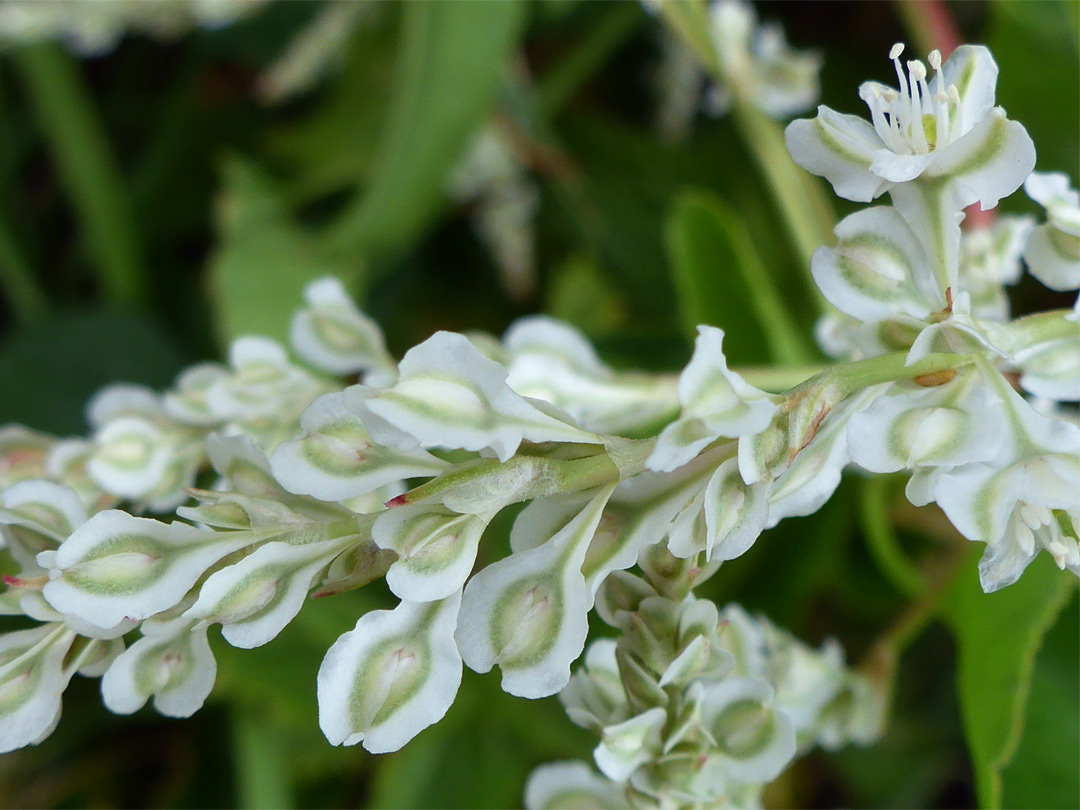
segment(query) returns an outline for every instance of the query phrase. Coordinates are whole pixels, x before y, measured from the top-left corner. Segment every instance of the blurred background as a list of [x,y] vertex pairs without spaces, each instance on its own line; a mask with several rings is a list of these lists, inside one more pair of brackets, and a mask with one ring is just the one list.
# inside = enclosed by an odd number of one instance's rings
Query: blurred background
[[[650,14],[636,3],[547,0],[480,2],[27,2],[0,0],[0,423],[17,422],[62,435],[86,432],[82,406],[98,386],[121,379],[165,388],[186,364],[221,355],[231,337],[252,332],[283,338],[303,284],[328,272],[340,276],[385,330],[396,355],[438,329],[503,331],[516,316],[542,311],[578,325],[613,365],[675,371],[687,361],[696,322],[720,324],[733,366],[770,361],[739,261],[766,268],[810,342],[816,308],[774,202],[731,120],[695,112],[702,82]],[[399,752],[381,757],[328,746],[316,725],[315,674],[325,650],[365,610],[391,602],[382,585],[311,603],[275,642],[250,652],[215,643],[219,683],[206,708],[189,721],[167,721],[148,709],[125,719],[102,708],[96,680],[76,679],[66,694],[61,728],[40,746],[0,757],[0,807],[515,807],[532,767],[554,759],[589,756],[591,737],[568,721],[556,699],[528,702],[501,693],[497,675],[468,673],[449,716]],[[760,17],[782,22],[793,45],[821,51],[823,104],[862,114],[856,86],[868,77],[890,82],[889,46],[903,39],[921,55],[937,44],[943,13],[964,41],[989,45],[1001,68],[997,101],[1033,135],[1040,170],[1077,174],[1080,85],[1077,2],[758,2]],[[1028,594],[989,597],[972,611],[963,598],[976,582],[961,575],[944,620],[930,625],[900,660],[895,711],[884,740],[869,749],[814,754],[797,762],[766,795],[772,806],[973,807],[973,757],[988,755],[968,738],[956,680],[971,677],[978,658],[960,661],[963,639],[980,638],[997,652],[996,631]],[[902,481],[871,502],[847,479],[830,503],[813,517],[786,521],[708,583],[706,596],[761,611],[812,644],[836,635],[856,663],[908,604],[883,576],[866,544],[876,503],[890,507]],[[1016,754],[1003,773],[1005,807],[1078,806],[1080,610],[1074,593],[1035,657],[1029,699],[1014,719]],[[932,557],[945,532],[938,516],[896,506],[893,516],[906,548]],[[1012,291],[1015,313],[1069,304],[1027,278]],[[1005,211],[1039,211],[1022,193],[1002,202]],[[492,529],[497,556],[513,515],[504,514]]]

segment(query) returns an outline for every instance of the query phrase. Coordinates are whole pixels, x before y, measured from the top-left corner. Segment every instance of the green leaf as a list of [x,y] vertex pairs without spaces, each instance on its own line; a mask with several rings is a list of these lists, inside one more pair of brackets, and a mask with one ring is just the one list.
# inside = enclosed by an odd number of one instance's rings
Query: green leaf
[[1002,807],[1002,771],[1015,757],[1024,729],[1025,708],[1030,694],[1036,655],[1049,628],[1075,590],[1075,577],[1056,569],[1047,555],[1039,555],[1015,584],[992,594],[984,594],[979,585],[974,552],[970,561],[958,575],[944,601],[944,617],[951,626],[958,645],[957,687],[966,739],[974,771],[976,791],[980,807]]
[[310,281],[321,276],[334,275],[346,281],[357,276],[357,265],[327,259],[317,241],[291,219],[278,185],[251,163],[235,157],[225,165],[224,188],[217,211],[219,244],[210,260],[210,283],[216,308],[218,333],[225,342],[243,334],[258,334],[284,340],[288,332],[291,315],[302,303],[302,289]]
[[61,434],[85,434],[84,408],[89,397],[102,386],[119,381],[142,383],[157,388],[167,387],[181,367],[182,359],[173,342],[157,324],[145,316],[116,309],[97,309],[86,311],[69,311],[45,318],[18,332],[0,345],[0,423],[20,422],[34,428]]
[[735,362],[762,362],[770,359],[791,364],[814,360],[814,350],[808,336],[801,335],[778,290],[747,235],[747,227],[741,216],[713,193],[705,190],[689,190],[678,198],[667,221],[665,239],[669,261],[677,288],[684,328],[691,337],[699,323],[722,327],[726,334],[725,350]]
[[1080,678],[1080,601],[1074,597],[1047,636],[1036,662],[1025,719],[1025,730],[1015,757],[1003,771],[1003,806],[1009,808],[1080,808],[1080,770],[1076,767],[1080,759],[1080,693],[1077,688]]
[[395,92],[377,168],[365,190],[332,227],[329,238],[336,249],[345,255],[358,252],[366,259],[398,249],[415,239],[445,199],[444,178],[463,152],[467,139],[484,120],[502,77],[505,62],[517,46],[524,22],[524,4],[518,1],[494,3],[450,3],[429,1],[408,3],[403,8],[403,38]]

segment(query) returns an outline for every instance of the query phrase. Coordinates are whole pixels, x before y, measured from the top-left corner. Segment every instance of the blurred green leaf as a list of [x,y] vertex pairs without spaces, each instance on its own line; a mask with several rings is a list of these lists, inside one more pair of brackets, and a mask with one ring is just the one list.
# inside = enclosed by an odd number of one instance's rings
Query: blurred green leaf
[[1036,661],[1025,719],[1025,731],[1014,759],[1003,771],[1003,806],[1009,808],[1080,808],[1080,732],[1080,694],[1076,685],[1080,682],[1080,601],[1074,597],[1046,637]]
[[97,309],[63,313],[45,318],[18,332],[0,345],[0,422],[20,422],[36,429],[62,434],[85,434],[84,408],[89,397],[102,386],[121,381],[143,383],[157,388],[168,385],[182,366],[182,359],[170,337],[146,316],[122,310]]
[[302,289],[307,282],[324,275],[335,275],[347,281],[357,275],[356,265],[327,259],[319,242],[292,220],[283,199],[280,186],[249,162],[236,158],[226,163],[222,195],[218,203],[217,219],[220,241],[210,260],[210,282],[217,311],[217,329],[222,339],[228,341],[242,334],[260,334],[283,340],[288,332],[291,313],[302,303]]
[[524,4],[515,0],[497,3],[438,2],[419,0],[403,6],[403,38],[392,105],[376,169],[368,186],[332,227],[329,238],[336,249],[346,254],[358,252],[368,258],[405,246],[418,235],[445,197],[444,182],[448,171],[460,157],[467,140],[484,120],[502,76],[505,62],[517,47],[524,20]]
[[668,219],[665,236],[668,256],[678,293],[684,329],[692,339],[698,324],[710,324],[725,329],[725,352],[733,361],[745,363],[772,360],[790,363],[805,361],[813,357],[813,350],[808,339],[801,336],[747,233],[746,224],[736,211],[711,192],[697,189],[685,192],[678,197]]
[[963,567],[945,599],[944,616],[953,629],[958,645],[957,687],[965,733],[974,771],[976,792],[981,807],[1002,807],[1002,771],[1015,757],[1024,729],[1025,708],[1030,693],[1036,654],[1047,632],[1075,590],[1076,579],[1068,573],[1057,570],[1047,555],[1039,555],[1016,583],[994,593],[984,595],[979,584],[974,552],[969,563]]

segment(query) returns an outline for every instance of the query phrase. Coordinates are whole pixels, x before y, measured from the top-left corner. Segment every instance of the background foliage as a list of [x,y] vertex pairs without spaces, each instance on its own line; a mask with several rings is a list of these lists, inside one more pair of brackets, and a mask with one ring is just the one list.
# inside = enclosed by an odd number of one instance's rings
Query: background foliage
[[[698,118],[688,139],[671,144],[656,133],[659,25],[636,3],[509,1],[381,4],[355,28],[342,61],[314,90],[281,107],[259,104],[254,81],[319,7],[310,3],[274,3],[226,30],[199,31],[166,43],[130,36],[110,55],[80,61],[53,44],[8,46],[0,55],[0,293],[0,418],[63,434],[84,432],[82,406],[97,387],[119,379],[164,387],[185,364],[219,354],[230,337],[250,331],[282,337],[305,280],[338,273],[385,328],[397,354],[440,328],[500,331],[521,314],[542,310],[581,326],[614,364],[674,370],[686,362],[695,323],[722,325],[732,364],[758,364],[816,351],[809,336],[817,310],[773,202],[730,121]],[[211,703],[190,722],[167,721],[148,710],[120,719],[102,709],[95,682],[76,679],[65,700],[64,723],[43,745],[0,758],[0,806],[517,807],[528,770],[549,759],[588,756],[589,737],[569,723],[555,699],[527,702],[501,693],[496,675],[467,674],[451,713],[400,752],[379,758],[326,744],[317,727],[314,675],[326,649],[363,611],[390,601],[382,585],[311,603],[274,643],[249,652],[215,644],[221,674]],[[766,797],[777,806],[935,806],[1078,807],[1080,610],[1074,585],[1040,560],[1016,586],[988,597],[979,591],[971,556],[942,578],[934,615],[902,647],[893,717],[884,740],[869,749],[814,754],[788,770]],[[959,542],[937,516],[900,507],[898,481],[869,486],[851,476],[820,514],[786,521],[710,582],[705,596],[759,610],[811,643],[837,635],[853,661],[873,660],[886,627],[903,630],[910,599],[888,574],[875,533],[896,530],[911,559],[933,565],[944,547]],[[1076,2],[969,2],[950,6],[966,41],[988,43],[1002,68],[997,101],[1034,136],[1041,170],[1077,172],[1080,123]],[[448,202],[446,178],[475,132],[495,118],[509,128],[540,189],[535,292],[511,299],[470,223],[471,206]],[[760,3],[761,16],[782,19],[794,44],[824,52],[823,103],[854,112],[859,80],[889,77],[888,48],[897,39],[924,40],[919,9],[887,3]],[[1019,312],[1056,303],[1040,285],[1024,282],[1013,293]],[[787,309],[799,331],[771,341],[770,305]],[[504,544],[511,516],[502,516],[491,531]],[[1036,210],[1020,195],[1004,203],[1010,210]]]

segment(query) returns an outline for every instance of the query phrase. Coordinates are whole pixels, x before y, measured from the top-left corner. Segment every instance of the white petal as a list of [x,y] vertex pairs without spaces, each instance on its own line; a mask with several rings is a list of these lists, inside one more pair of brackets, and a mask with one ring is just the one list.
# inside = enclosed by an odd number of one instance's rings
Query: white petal
[[511,694],[534,699],[553,694],[568,684],[571,664],[581,654],[587,634],[588,590],[580,569],[588,547],[614,486],[610,485],[599,491],[580,513],[546,543],[528,551],[515,553],[485,568],[470,580],[464,592],[456,637],[465,663],[477,672],[487,672],[497,663],[503,671],[502,688]]
[[371,753],[393,752],[445,715],[459,688],[462,669],[461,658],[452,637],[461,597],[455,595],[443,601],[422,604],[402,602],[392,611],[382,610],[366,613],[357,623],[355,629],[342,635],[327,652],[318,674],[319,725],[332,745],[353,745],[361,741]]
[[737,459],[732,458],[722,464],[713,475],[704,493],[705,522],[708,528],[708,542],[706,550],[706,561],[726,561],[736,558],[747,551],[764,529],[768,521],[768,485],[761,483],[745,485],[739,472]]
[[[400,379],[394,386],[369,393],[362,403],[365,410],[397,429],[413,437],[424,447],[442,447],[475,451],[490,449],[504,462],[515,453],[521,441],[597,441],[593,435],[543,413],[507,386],[505,369],[485,356],[466,338],[458,334],[439,332],[407,353],[400,364]],[[374,425],[365,420],[373,436],[384,444]]]
[[775,778],[794,758],[796,747],[794,727],[786,714],[772,706],[773,691],[765,681],[751,678],[731,677],[707,686],[702,699],[703,717],[724,758],[731,761],[730,774],[748,782],[768,782]]
[[197,600],[182,616],[222,624],[222,635],[232,646],[248,649],[260,646],[272,640],[299,612],[317,576],[342,549],[342,540],[330,540],[300,545],[277,541],[267,543],[239,562],[215,572],[201,586]]
[[930,171],[934,176],[951,176],[958,189],[961,204],[965,206],[978,202],[983,210],[995,207],[1000,199],[1011,194],[1019,188],[1035,166],[1035,147],[1029,135],[1020,123],[1006,119],[1004,109],[994,108],[969,132],[958,140],[935,152],[935,159]]
[[593,808],[597,810],[618,810],[627,806],[627,799],[621,787],[598,774],[586,763],[579,761],[563,761],[545,764],[533,770],[526,783],[524,805],[528,810],[568,810],[572,808]]
[[376,444],[359,415],[351,409],[344,393],[323,395],[306,408],[300,420],[305,434],[302,438],[280,444],[271,457],[271,468],[276,478],[288,491],[330,501],[340,501],[367,494],[383,486],[407,478],[432,476],[448,465],[420,448],[404,453]]
[[212,690],[217,671],[216,662],[208,644],[206,627],[193,626],[186,621],[169,627],[172,632],[158,636],[145,635],[115,659],[102,679],[101,689],[104,703],[109,710],[118,714],[130,714],[140,709],[152,696],[156,710],[165,716],[181,718],[190,716],[200,709]]
[[785,131],[785,142],[793,160],[809,172],[823,177],[830,182],[838,196],[857,202],[870,202],[888,188],[888,182],[869,170],[875,155],[884,145],[871,124],[856,116],[840,114],[824,106],[819,106],[817,118],[792,121]]
[[650,470],[669,472],[687,463],[711,442],[720,437],[734,438],[759,432],[768,425],[777,407],[765,392],[751,386],[729,369],[722,349],[723,331],[715,327],[699,326],[693,356],[679,377],[678,396],[682,409],[680,417],[661,432],[654,450],[646,463]]
[[837,244],[835,248],[820,247],[813,254],[811,266],[814,279],[826,299],[843,312],[864,321],[884,319],[903,314],[922,319],[931,311],[943,307],[925,254],[907,223],[893,208],[875,207],[847,216],[836,228]]
[[393,362],[387,353],[383,336],[377,324],[359,310],[346,292],[341,282],[334,278],[323,278],[308,284],[304,291],[307,306],[294,315],[290,329],[290,342],[298,355],[316,368],[332,373],[344,375],[370,370],[393,370]]
[[667,712],[658,706],[621,723],[605,728],[602,740],[594,751],[594,758],[599,768],[608,778],[622,783],[641,765],[659,753],[662,729],[667,719]]
[[1080,331],[1077,336],[1036,345],[1025,351],[1017,354],[1015,361],[1021,372],[1020,385],[1031,394],[1061,402],[1080,402]]
[[50,581],[43,588],[44,597],[61,612],[74,614],[101,626],[114,626],[126,618],[143,619],[176,605],[209,567],[228,554],[251,541],[246,537],[226,537],[178,523],[168,525],[149,519],[137,518],[117,510],[109,510],[95,515],[58,548]]
[[989,50],[983,45],[962,45],[956,48],[942,67],[945,86],[955,85],[961,101],[960,108],[960,133],[967,133],[978,123],[982,121],[994,106],[998,67]]
[[55,727],[61,710],[61,697],[70,677],[64,670],[63,661],[75,637],[74,633],[59,624],[50,624],[0,635],[0,755],[39,742]]
[[382,513],[372,527],[372,538],[379,547],[397,552],[398,557],[385,575],[387,584],[395,595],[410,602],[426,602],[443,599],[461,590],[474,565],[479,542],[488,522],[489,517],[455,513],[441,506],[420,503],[395,507]]
[[1024,259],[1030,271],[1041,283],[1054,290],[1065,291],[1080,288],[1080,238],[1060,231],[1051,224],[1045,224],[1034,228],[1028,239],[1024,252]]

